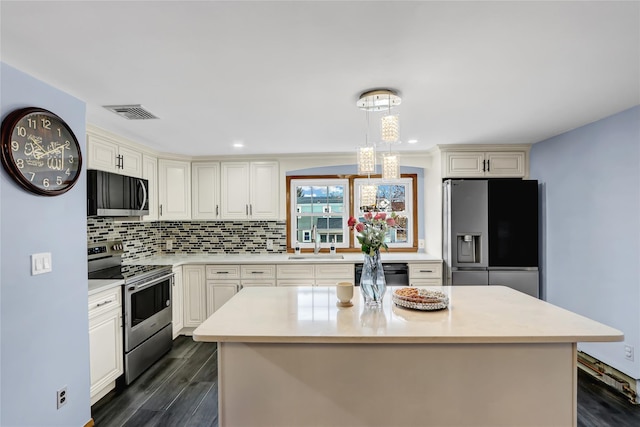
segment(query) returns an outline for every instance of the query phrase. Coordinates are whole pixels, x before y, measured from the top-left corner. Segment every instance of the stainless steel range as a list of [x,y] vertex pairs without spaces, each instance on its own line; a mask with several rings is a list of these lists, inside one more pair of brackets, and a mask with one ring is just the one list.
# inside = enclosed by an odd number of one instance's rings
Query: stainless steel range
[[89,279],[124,279],[123,290],[124,358],[124,377],[127,385],[154,363],[172,347],[172,296],[173,274],[170,266],[145,265],[122,265],[123,244],[121,240],[88,244]]

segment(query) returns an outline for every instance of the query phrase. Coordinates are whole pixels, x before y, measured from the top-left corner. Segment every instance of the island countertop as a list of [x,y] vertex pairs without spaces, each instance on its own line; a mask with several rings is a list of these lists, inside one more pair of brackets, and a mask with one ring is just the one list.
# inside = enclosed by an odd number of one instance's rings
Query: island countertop
[[500,286],[483,286],[433,287],[448,294],[450,302],[447,309],[436,311],[420,311],[402,308],[393,304],[391,294],[394,288],[388,288],[381,310],[365,309],[358,287],[354,289],[353,307],[336,307],[335,287],[322,287],[245,287],[198,327],[194,330],[193,337],[196,341],[260,343],[517,343],[548,343],[602,341],[622,341],[624,337],[621,331],[506,287]]

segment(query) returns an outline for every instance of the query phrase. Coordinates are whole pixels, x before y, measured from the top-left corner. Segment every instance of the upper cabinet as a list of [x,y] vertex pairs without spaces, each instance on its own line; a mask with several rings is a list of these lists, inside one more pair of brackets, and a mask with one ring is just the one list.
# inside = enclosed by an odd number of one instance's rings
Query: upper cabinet
[[156,157],[147,154],[143,154],[143,162],[142,177],[148,180],[149,215],[143,217],[144,220],[158,220],[158,161]]
[[266,219],[278,219],[279,193],[278,183],[279,179],[279,172],[278,163],[274,161],[266,161],[262,162],[221,162],[221,219]]
[[193,162],[191,166],[192,170],[192,219],[197,220],[220,219],[220,162]]
[[87,129],[88,168],[106,171],[139,178],[143,176],[143,156],[142,152],[136,150],[120,142],[106,134],[94,129]]
[[186,161],[163,159],[158,159],[158,197],[159,207],[158,216],[160,220],[187,220],[191,219],[191,177],[190,162]]
[[442,168],[442,178],[487,177],[502,177],[523,178],[528,176],[528,158],[529,146],[499,146],[489,148],[485,146],[472,147],[470,148],[459,146],[451,149],[445,148],[442,154],[443,163]]

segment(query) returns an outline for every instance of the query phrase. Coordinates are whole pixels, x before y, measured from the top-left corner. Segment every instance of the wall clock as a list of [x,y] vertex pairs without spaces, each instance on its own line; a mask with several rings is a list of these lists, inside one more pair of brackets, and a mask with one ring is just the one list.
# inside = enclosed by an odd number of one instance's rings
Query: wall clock
[[59,117],[48,110],[31,107],[16,110],[10,113],[2,123],[1,136],[1,145],[2,163],[9,174],[17,183],[27,190],[40,195],[49,196],[59,195],[71,189],[78,179],[81,171],[82,161],[80,147],[74,134],[68,125]]

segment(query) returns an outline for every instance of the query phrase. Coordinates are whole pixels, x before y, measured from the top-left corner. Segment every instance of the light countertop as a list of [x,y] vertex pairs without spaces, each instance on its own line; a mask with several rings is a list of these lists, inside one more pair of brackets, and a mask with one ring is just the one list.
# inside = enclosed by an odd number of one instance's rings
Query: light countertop
[[365,309],[357,286],[354,290],[353,306],[348,308],[336,307],[335,287],[322,287],[246,287],[233,297],[194,331],[193,336],[196,341],[287,343],[535,343],[601,341],[623,341],[623,335],[620,331],[512,289],[500,286],[478,286],[436,287],[449,295],[449,308],[439,311],[417,311],[394,306],[391,296],[394,288],[388,288],[382,309],[378,311]]
[[88,295],[90,296],[97,293],[116,287],[122,286],[124,283],[124,279],[92,279],[88,281]]
[[[268,264],[301,263],[358,263],[363,262],[363,254],[359,252],[337,253],[339,259],[334,255],[323,253],[315,255],[311,253],[304,253],[297,255],[292,253],[276,254],[188,254],[160,255],[136,261],[135,264],[160,265],[205,264]],[[409,262],[442,261],[437,257],[424,253],[418,253],[387,252],[381,251],[382,262]]]

